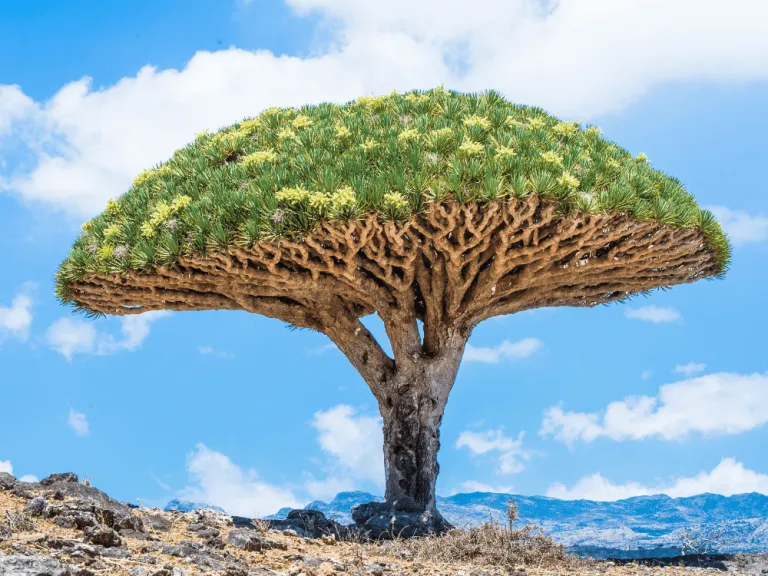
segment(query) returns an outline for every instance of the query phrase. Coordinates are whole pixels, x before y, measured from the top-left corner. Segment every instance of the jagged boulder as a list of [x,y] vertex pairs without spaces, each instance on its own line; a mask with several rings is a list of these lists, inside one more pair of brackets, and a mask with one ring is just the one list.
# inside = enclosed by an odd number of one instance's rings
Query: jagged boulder
[[278,530],[293,530],[300,536],[315,538],[319,538],[327,534],[338,535],[344,535],[347,531],[343,526],[336,522],[327,519],[322,512],[315,510],[294,509],[290,511],[284,520],[268,520],[267,522],[270,528]]

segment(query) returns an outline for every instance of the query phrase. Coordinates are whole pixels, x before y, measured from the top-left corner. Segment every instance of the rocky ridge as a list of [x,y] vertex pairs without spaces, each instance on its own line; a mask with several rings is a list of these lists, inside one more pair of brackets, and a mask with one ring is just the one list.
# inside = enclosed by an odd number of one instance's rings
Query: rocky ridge
[[[140,508],[119,502],[70,473],[53,475],[36,483],[19,482],[10,474],[0,473],[0,576],[94,576],[98,574],[121,576],[191,576],[201,574],[232,576],[329,576],[333,575],[388,576],[419,574],[438,576],[538,576],[562,574],[603,574],[607,576],[655,574],[675,575],[694,574],[700,576],[723,573],[715,570],[685,567],[656,567],[603,562],[581,563],[564,562],[562,566],[550,566],[545,569],[527,565],[510,568],[483,565],[482,557],[470,563],[428,561],[388,544],[364,543],[342,540],[339,525],[317,510],[293,510],[285,519],[269,522],[229,516],[215,510],[203,509],[185,512]],[[721,558],[719,566],[738,574],[767,574],[761,558]]]

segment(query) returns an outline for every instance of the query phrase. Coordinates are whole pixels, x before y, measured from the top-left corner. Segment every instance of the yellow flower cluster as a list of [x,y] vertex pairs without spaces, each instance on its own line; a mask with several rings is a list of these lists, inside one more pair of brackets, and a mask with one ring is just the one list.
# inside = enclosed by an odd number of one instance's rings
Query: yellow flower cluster
[[251,153],[242,158],[241,163],[247,168],[253,168],[268,162],[274,162],[277,158],[277,154],[271,150],[264,150]]
[[247,133],[250,134],[257,130],[261,125],[261,120],[258,118],[253,118],[251,119],[245,120],[239,124],[239,128],[238,129]]
[[107,244],[103,244],[98,250],[96,255],[98,259],[103,261],[108,259],[112,257],[114,253],[114,246]]
[[376,111],[382,110],[388,106],[389,102],[389,96],[384,96],[372,97],[364,96],[357,99],[357,104],[362,106],[369,110]]
[[612,169],[617,170],[621,168],[621,163],[615,159],[611,158],[607,160],[606,164]]
[[484,130],[490,130],[491,126],[490,121],[486,118],[476,115],[472,115],[465,118],[463,121],[464,126],[468,128],[478,127]]
[[332,203],[332,199],[330,195],[319,193],[314,193],[309,196],[309,207],[312,212],[317,215],[322,216],[326,215],[331,207]]
[[586,134],[591,137],[595,137],[600,136],[601,132],[602,132],[600,128],[596,126],[590,125],[586,130]]
[[343,140],[348,138],[352,136],[351,130],[347,127],[341,124],[336,124],[335,129],[335,136],[340,139]]
[[119,236],[121,230],[119,224],[113,224],[104,229],[103,235],[105,242],[111,242]]
[[146,238],[150,238],[154,237],[158,226],[168,221],[179,212],[190,205],[192,200],[189,196],[181,195],[175,198],[170,204],[166,201],[160,201],[155,207],[149,219],[141,225],[141,234]]
[[558,166],[563,166],[563,160],[556,152],[552,151],[547,151],[540,154],[542,158],[545,162]]
[[374,149],[378,147],[378,143],[372,138],[368,138],[361,144],[361,148],[366,152]]
[[355,205],[357,201],[355,191],[348,185],[337,190],[331,197],[331,203],[332,213],[335,215],[340,215],[352,209]]
[[554,126],[552,130],[557,134],[564,137],[570,137],[576,135],[579,131],[579,127],[578,123],[574,122],[560,122]]
[[133,187],[136,188],[148,183],[155,178],[161,176],[166,175],[171,173],[171,169],[167,165],[151,170],[144,170],[135,178],[133,183]]
[[295,132],[289,128],[284,128],[279,131],[277,135],[280,140],[293,140],[297,139]]
[[297,207],[306,201],[310,196],[310,192],[305,189],[296,187],[298,188],[285,188],[276,193],[275,197],[278,203],[292,207]]
[[415,104],[422,104],[428,102],[430,98],[428,94],[419,94],[409,93],[404,96],[404,99],[410,103]]
[[419,131],[416,129],[407,129],[402,132],[398,134],[398,142],[401,144],[407,144],[413,142],[418,142],[420,135]]
[[513,148],[504,146],[499,146],[496,150],[496,156],[500,158],[512,158],[517,154]]
[[224,150],[232,152],[238,149],[242,143],[242,140],[248,138],[250,134],[244,129],[240,128],[238,129],[226,132],[220,132],[214,135],[211,140],[211,145],[223,148]]
[[530,128],[537,129],[543,128],[545,125],[545,121],[543,118],[537,117],[533,117],[535,118],[530,118],[527,123]]
[[310,127],[313,123],[312,119],[305,115],[298,115],[292,122],[292,126],[297,130]]
[[280,114],[282,110],[278,107],[270,107],[272,108],[265,109],[261,114],[262,116],[267,117],[274,115]]
[[567,171],[564,171],[558,180],[557,179],[558,183],[567,188],[575,189],[579,187],[580,182],[577,178]]
[[480,154],[484,151],[484,147],[481,143],[471,140],[464,140],[457,151],[461,154],[469,156],[474,155]]
[[402,193],[394,191],[384,193],[383,200],[383,207],[384,211],[394,215],[402,216],[408,213],[410,205],[406,197]]
[[120,206],[118,202],[114,199],[110,199],[107,203],[105,210],[105,213],[108,218],[112,218],[116,216],[120,213]]
[[641,162],[648,162],[648,158],[647,155],[641,152],[636,157],[637,160]]
[[509,115],[507,117],[505,122],[508,127],[514,128],[514,127],[522,125],[522,124],[523,123],[513,116]]

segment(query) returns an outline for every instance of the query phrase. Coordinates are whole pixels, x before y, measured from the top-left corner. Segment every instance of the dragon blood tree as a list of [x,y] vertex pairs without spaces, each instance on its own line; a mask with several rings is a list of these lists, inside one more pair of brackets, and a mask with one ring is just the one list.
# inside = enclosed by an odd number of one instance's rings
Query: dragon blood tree
[[[497,93],[463,94],[441,89],[360,99],[343,105],[323,104],[295,109],[272,109],[213,134],[203,133],[164,163],[139,175],[130,190],[88,223],[56,275],[59,299],[90,315],[140,313],[151,310],[245,310],[326,334],[355,366],[377,399],[384,424],[386,502],[420,512],[426,529],[441,531],[446,525],[434,507],[440,423],[469,336],[476,325],[489,317],[549,306],[593,307],[657,288],[723,275],[729,260],[729,242],[711,213],[701,209],[678,181],[652,168],[643,154],[636,157],[601,136],[598,128],[560,121],[540,109],[510,104]],[[393,354],[388,356],[360,319],[375,313],[383,321]]]

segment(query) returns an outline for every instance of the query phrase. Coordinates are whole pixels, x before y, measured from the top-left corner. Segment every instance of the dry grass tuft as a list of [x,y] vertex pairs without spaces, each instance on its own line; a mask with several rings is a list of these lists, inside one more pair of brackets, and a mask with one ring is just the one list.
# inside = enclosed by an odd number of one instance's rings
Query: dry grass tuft
[[566,554],[564,547],[545,534],[540,527],[529,524],[521,528],[515,528],[514,524],[518,516],[518,509],[515,501],[510,501],[507,511],[505,524],[493,518],[488,522],[478,526],[454,529],[441,536],[432,536],[410,539],[396,539],[382,544],[393,556],[421,561],[503,567],[509,569],[523,566],[540,568],[573,567],[585,563],[582,559]]
[[16,511],[6,510],[4,513],[4,522],[2,522],[12,533],[27,532],[33,532],[37,528],[36,523],[30,515],[22,511]]

